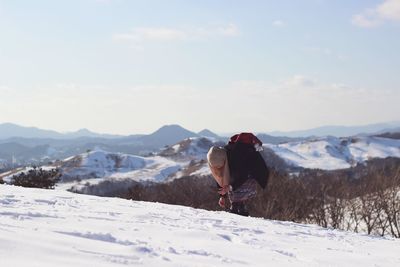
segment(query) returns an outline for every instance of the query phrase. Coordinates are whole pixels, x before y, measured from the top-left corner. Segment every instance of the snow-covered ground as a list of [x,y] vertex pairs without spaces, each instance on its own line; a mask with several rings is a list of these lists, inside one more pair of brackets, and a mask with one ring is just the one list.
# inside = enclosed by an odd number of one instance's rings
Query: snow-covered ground
[[369,236],[321,228],[313,225],[306,225],[239,216],[223,212],[214,212],[179,206],[131,201],[115,198],[103,198],[85,195],[80,195],[58,190],[30,189],[5,185],[0,185],[0,266],[29,267],[130,266],[300,266],[400,266],[400,240]]
[[277,155],[285,160],[289,165],[307,168],[316,168],[328,170],[341,169],[349,168],[354,165],[368,160],[374,158],[400,157],[400,140],[376,137],[352,137],[346,138],[325,137],[312,140],[286,143],[277,145],[265,144],[265,146],[273,150]]

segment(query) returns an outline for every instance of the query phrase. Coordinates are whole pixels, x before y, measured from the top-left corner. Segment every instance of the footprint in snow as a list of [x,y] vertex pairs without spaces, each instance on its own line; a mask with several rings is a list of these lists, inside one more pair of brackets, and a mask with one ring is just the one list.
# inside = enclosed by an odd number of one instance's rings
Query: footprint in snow
[[296,255],[293,253],[287,251],[279,250],[274,250],[274,252],[276,252],[282,255],[293,258],[296,258]]
[[220,234],[217,235],[224,239],[230,242],[232,242],[232,238],[228,235]]
[[100,241],[118,244],[126,246],[135,245],[137,244],[127,240],[123,241],[117,239],[109,233],[104,234],[102,233],[93,233],[89,232],[85,233],[74,232],[70,232],[56,231],[57,233],[67,235],[83,238]]

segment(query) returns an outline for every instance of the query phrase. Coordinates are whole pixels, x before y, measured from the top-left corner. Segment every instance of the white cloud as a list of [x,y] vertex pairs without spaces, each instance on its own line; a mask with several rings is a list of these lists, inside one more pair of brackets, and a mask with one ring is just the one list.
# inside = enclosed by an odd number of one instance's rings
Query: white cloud
[[380,16],[381,17],[388,20],[395,20],[399,21],[400,19],[400,0],[386,0],[386,1],[377,7],[377,11]]
[[352,18],[352,23],[357,26],[367,28],[371,28],[376,27],[382,24],[383,20],[379,17],[377,12],[373,9],[368,9],[363,12],[364,13],[354,15]]
[[313,87],[316,85],[316,81],[308,77],[301,75],[294,75],[294,76],[290,78],[284,82],[284,85],[291,87],[300,88],[304,88]]
[[374,8],[369,8],[365,10],[359,14],[355,14],[352,18],[352,23],[357,26],[367,28],[371,28],[376,27],[382,25],[386,21],[400,21],[400,0],[383,0],[385,1]]
[[236,25],[231,23],[226,25],[218,25],[213,27],[191,28],[179,28],[157,27],[139,27],[125,33],[118,33],[113,35],[113,39],[117,41],[127,41],[138,45],[147,42],[171,42],[203,40],[213,37],[235,37],[239,35],[240,31]]
[[[224,25],[226,26],[221,26],[217,27],[216,31],[215,32],[220,34],[224,36],[228,36],[233,37],[237,36],[241,33],[236,25],[231,23],[232,24]],[[213,34],[213,30],[209,30],[209,34]]]
[[281,20],[276,20],[272,22],[272,25],[277,27],[281,27],[285,25],[285,22]]

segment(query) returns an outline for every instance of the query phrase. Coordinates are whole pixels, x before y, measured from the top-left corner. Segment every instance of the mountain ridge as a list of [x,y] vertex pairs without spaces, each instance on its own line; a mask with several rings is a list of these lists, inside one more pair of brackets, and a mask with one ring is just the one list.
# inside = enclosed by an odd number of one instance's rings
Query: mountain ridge
[[328,125],[314,128],[301,130],[291,131],[276,131],[268,132],[269,135],[276,136],[299,137],[327,136],[332,135],[330,136],[343,137],[356,135],[367,134],[375,134],[379,133],[395,131],[400,130],[400,121],[396,121],[392,122],[388,122],[354,126],[332,125]]
[[[222,138],[233,135],[233,133],[225,134],[218,134],[207,129],[205,129],[197,133],[187,129],[177,124],[165,125],[161,127],[152,133],[148,134],[140,134],[122,135],[97,133],[84,128],[75,131],[63,133],[52,130],[48,130],[35,127],[29,127],[7,122],[8,123],[0,123],[0,140],[18,137],[22,138],[57,139],[93,138],[118,139],[134,140],[139,139],[149,140],[155,137],[167,134],[178,134],[182,139],[190,137],[197,137],[201,136],[218,138]],[[302,138],[326,136],[330,135],[332,136],[341,137],[365,134],[379,134],[387,132],[400,132],[400,121],[388,122],[371,124],[354,126],[330,125],[301,130],[289,131],[256,132],[260,135],[268,135],[272,137],[291,138]],[[180,140],[171,139],[175,142]]]
[[93,132],[85,128],[80,129],[76,131],[71,132],[63,133],[53,130],[42,129],[37,127],[26,126],[22,126],[17,124],[6,122],[8,123],[0,123],[0,139],[7,139],[15,137],[26,138],[38,138],[42,139],[46,138],[55,139],[72,139],[84,137],[107,138],[117,138],[122,137],[121,135],[103,134]]

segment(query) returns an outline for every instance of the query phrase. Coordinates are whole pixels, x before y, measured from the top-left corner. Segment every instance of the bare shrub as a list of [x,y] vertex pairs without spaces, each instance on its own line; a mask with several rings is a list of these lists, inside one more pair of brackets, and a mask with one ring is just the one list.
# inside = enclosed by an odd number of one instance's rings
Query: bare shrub
[[34,167],[27,172],[23,172],[19,174],[12,177],[11,182],[12,185],[27,187],[36,188],[53,189],[55,185],[59,180],[60,174],[58,169],[44,170],[41,168]]
[[400,238],[400,193],[399,188],[400,190],[400,168],[395,175],[391,177],[385,177],[384,181],[386,189],[379,194],[380,200],[379,204],[385,215],[386,221],[383,221],[388,225],[381,225],[381,230],[386,230],[386,229],[390,230],[391,235],[395,237]]

